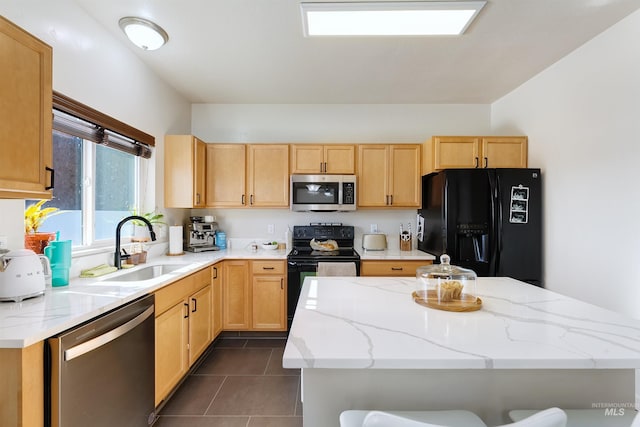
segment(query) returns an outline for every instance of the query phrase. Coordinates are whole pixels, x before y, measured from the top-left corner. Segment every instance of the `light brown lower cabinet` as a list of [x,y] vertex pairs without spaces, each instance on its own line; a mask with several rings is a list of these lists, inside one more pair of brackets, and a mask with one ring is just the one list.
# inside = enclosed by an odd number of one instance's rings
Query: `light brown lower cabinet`
[[223,270],[223,293],[222,297],[223,301],[223,330],[248,330],[250,327],[250,293],[249,270],[249,260],[225,260]]
[[282,260],[225,260],[223,272],[224,330],[247,331],[286,331],[286,320],[286,263]]
[[212,277],[211,276],[212,290],[212,339],[215,339],[219,335],[223,328],[223,307],[222,292],[223,294],[222,285],[223,262],[219,262],[211,267],[211,271]]
[[415,277],[417,268],[424,265],[429,265],[433,263],[431,260],[389,260],[381,261],[363,260],[361,263],[361,276],[390,276],[411,277]]
[[254,261],[251,262],[252,268],[252,295],[252,317],[251,322],[252,330],[264,330],[281,331],[286,330],[286,284],[285,265],[284,261]]
[[212,302],[211,269],[208,267],[177,281],[159,290],[155,294],[156,317],[155,324],[156,331],[155,350],[155,405],[159,405],[186,373],[192,365],[204,351],[212,341]]
[[40,341],[26,348],[0,348],[0,376],[3,380],[0,389],[0,426],[13,427],[25,426],[32,427],[42,427],[44,423],[44,342]]

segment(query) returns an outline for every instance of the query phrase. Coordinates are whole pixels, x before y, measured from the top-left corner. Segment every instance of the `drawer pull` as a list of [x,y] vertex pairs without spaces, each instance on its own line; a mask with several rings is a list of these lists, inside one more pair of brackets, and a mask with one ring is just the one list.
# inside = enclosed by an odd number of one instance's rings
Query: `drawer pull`
[[263,267],[265,266],[261,267],[264,269],[262,270],[273,270],[276,268],[274,267]]
[[394,271],[402,271],[403,269],[403,267],[391,267],[391,270]]

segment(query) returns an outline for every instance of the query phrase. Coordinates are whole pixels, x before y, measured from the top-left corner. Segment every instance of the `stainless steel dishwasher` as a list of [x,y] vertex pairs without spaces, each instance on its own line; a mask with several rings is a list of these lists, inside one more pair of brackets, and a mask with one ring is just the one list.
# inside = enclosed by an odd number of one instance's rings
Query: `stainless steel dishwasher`
[[50,363],[49,418],[51,427],[113,427],[147,427],[155,422],[154,379],[154,297],[150,295],[123,306],[76,328],[49,339]]

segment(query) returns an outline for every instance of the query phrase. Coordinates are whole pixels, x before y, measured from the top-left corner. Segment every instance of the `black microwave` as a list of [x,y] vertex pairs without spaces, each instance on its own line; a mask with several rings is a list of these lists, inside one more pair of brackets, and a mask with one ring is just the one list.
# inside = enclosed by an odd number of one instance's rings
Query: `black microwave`
[[356,175],[309,175],[295,174],[291,176],[290,199],[290,206],[292,211],[351,211],[356,210]]

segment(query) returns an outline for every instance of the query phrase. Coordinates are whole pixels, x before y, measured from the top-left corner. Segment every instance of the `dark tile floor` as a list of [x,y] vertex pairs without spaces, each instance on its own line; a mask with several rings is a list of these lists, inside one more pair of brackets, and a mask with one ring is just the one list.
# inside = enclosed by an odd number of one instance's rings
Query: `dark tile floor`
[[159,413],[160,417],[155,427],[302,427],[302,406],[300,400],[300,370],[282,368],[282,357],[286,339],[236,338],[219,339],[200,365],[182,384]]

